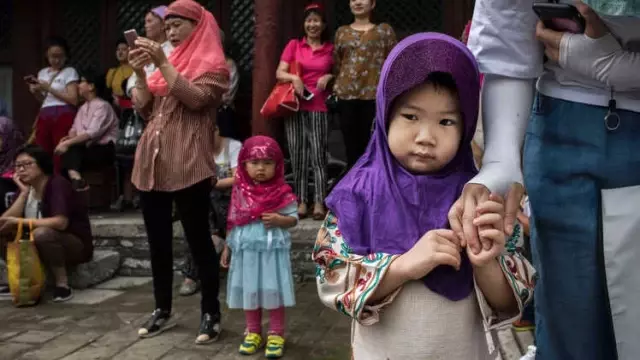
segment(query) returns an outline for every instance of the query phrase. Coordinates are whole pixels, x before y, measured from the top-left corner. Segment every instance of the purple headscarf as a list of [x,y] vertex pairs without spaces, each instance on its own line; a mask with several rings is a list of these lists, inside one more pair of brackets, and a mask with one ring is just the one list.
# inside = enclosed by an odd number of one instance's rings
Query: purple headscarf
[[[435,33],[419,33],[406,38],[392,50],[383,66],[377,92],[377,112],[374,132],[366,152],[327,198],[326,204],[337,216],[338,224],[346,242],[356,254],[365,255],[377,252],[400,254],[407,252],[428,230],[449,228],[447,214],[451,206],[460,195],[463,187],[476,173],[471,147],[471,141],[475,132],[478,114],[480,89],[477,63],[468,48],[459,41],[447,35]],[[431,72],[445,72],[451,74],[456,83],[464,124],[464,132],[460,147],[454,159],[438,173],[426,175],[411,174],[401,166],[390,152],[387,140],[387,121],[394,99],[423,83]],[[439,266],[424,278],[425,284],[433,291],[453,300],[465,299],[473,289],[473,273],[468,259],[463,251],[463,261],[459,272],[449,266]]]

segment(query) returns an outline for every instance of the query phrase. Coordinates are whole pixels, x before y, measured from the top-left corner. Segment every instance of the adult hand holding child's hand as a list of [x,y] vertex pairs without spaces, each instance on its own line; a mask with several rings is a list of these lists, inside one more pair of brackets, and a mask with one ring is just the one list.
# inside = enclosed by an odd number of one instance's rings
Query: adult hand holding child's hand
[[399,257],[396,261],[399,261],[400,268],[406,277],[415,280],[421,279],[439,265],[449,265],[459,270],[461,259],[461,249],[458,238],[452,230],[444,229],[428,231],[410,250]]
[[502,253],[506,242],[506,235],[504,229],[504,224],[505,210],[504,199],[500,196],[492,193],[487,200],[479,204],[476,211],[477,215],[473,221],[473,225],[477,227],[480,241],[483,245],[478,252],[474,252],[468,247],[466,248],[467,254],[472,264],[477,267],[485,266]]

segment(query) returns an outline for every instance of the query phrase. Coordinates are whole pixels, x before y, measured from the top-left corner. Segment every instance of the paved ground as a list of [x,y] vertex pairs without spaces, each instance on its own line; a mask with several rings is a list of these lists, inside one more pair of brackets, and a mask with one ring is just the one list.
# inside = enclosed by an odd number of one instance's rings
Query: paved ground
[[[199,324],[199,296],[184,298],[177,297],[173,307],[179,325],[166,333],[148,340],[137,340],[137,328],[147,317],[152,309],[151,285],[148,278],[119,278],[96,288],[77,292],[71,303],[61,304],[45,303],[33,308],[16,309],[7,301],[0,302],[0,360],[19,359],[78,360],[116,359],[121,360],[174,359],[178,360],[221,359],[229,360],[236,359],[265,358],[260,354],[250,357],[237,355],[237,347],[241,339],[244,326],[243,312],[223,309],[223,332],[219,341],[213,345],[197,346],[194,342]],[[287,311],[288,333],[288,345],[285,359],[326,360],[336,360],[349,359],[349,339],[350,323],[347,319],[321,305],[317,297],[314,282],[299,284],[296,291],[298,306]],[[175,281],[176,288],[180,281]]]

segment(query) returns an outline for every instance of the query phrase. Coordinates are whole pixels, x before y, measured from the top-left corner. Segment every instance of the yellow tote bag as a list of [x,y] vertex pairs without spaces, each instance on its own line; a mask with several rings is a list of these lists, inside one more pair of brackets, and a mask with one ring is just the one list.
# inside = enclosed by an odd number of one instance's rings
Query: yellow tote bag
[[7,244],[7,257],[8,279],[10,291],[12,295],[14,305],[19,307],[36,305],[39,301],[43,290],[45,286],[45,273],[34,242],[33,229],[33,224],[31,220],[28,221],[29,227],[28,237],[23,231],[23,220],[19,220],[15,240]]

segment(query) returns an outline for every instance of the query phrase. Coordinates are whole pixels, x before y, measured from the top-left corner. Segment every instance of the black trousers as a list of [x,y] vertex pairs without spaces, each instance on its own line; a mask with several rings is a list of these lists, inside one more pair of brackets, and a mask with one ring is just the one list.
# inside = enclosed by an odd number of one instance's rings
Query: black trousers
[[81,144],[70,146],[66,152],[61,157],[61,162],[63,170],[74,170],[80,172],[88,170],[94,170],[99,169],[102,167],[113,166],[115,159],[115,145],[111,142],[107,144],[92,144],[88,146]]
[[347,160],[347,165],[350,169],[364,153],[366,149],[371,136],[373,121],[375,117],[375,100],[344,100],[340,99],[338,109],[340,117],[341,130],[343,134]]
[[174,192],[162,192],[156,191],[140,192],[142,211],[149,242],[156,308],[171,311],[172,307],[173,272],[173,260],[172,243],[173,239],[172,222],[172,203],[175,202],[191,254],[199,271],[199,279],[201,283],[201,311],[219,319],[220,314],[219,291],[219,259],[212,242],[209,227],[209,193],[211,189],[211,181],[207,179],[190,187]]

